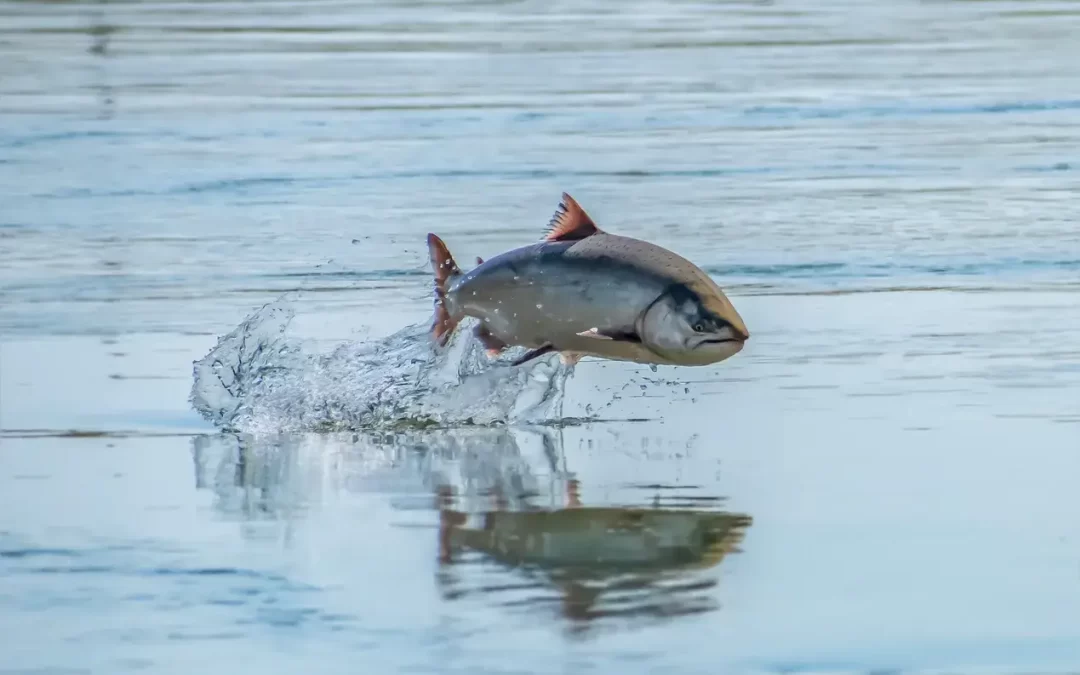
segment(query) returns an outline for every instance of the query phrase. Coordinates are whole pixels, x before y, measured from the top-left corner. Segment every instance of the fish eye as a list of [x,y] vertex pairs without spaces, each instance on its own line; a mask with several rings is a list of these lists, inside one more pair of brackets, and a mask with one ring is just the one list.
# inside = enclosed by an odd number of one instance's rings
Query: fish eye
[[700,333],[704,332],[704,327],[703,322],[699,321],[693,324],[692,328],[695,332]]

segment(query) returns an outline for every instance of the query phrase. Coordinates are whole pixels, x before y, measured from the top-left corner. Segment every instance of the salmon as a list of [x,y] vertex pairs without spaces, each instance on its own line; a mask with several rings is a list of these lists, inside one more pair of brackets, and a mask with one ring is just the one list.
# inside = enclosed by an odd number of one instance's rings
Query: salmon
[[659,245],[602,231],[571,196],[565,192],[542,240],[492,257],[466,272],[459,267],[443,240],[433,233],[427,239],[436,295],[432,336],[438,345],[445,345],[465,316],[476,319],[475,335],[493,356],[516,346],[530,350],[514,362],[514,366],[553,352],[572,364],[586,356],[649,364],[701,366],[720,362],[741,351],[750,333],[727,296],[709,275],[687,259]]

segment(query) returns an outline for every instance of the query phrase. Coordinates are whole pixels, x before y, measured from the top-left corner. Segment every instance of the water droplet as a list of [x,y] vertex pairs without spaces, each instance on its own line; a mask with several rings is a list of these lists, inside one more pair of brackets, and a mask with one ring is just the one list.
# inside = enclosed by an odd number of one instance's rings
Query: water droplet
[[650,364],[650,370],[655,373],[656,371],[657,373],[658,368],[656,364]]
[[543,304],[538,303],[537,305],[536,303],[536,308],[539,309],[543,309]]

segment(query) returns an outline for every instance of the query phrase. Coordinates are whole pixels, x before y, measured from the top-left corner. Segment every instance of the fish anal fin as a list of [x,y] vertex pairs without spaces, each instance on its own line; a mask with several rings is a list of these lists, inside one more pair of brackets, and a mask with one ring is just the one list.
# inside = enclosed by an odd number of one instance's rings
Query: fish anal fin
[[564,352],[560,352],[560,358],[563,364],[569,366],[575,366],[585,355],[584,353],[563,351]]
[[549,228],[543,240],[551,242],[580,240],[602,232],[574,199],[568,193],[563,193],[561,202],[556,212],[549,223]]
[[508,345],[500,339],[494,335],[486,325],[481,323],[474,328],[474,335],[481,344],[483,345],[489,356],[496,356],[506,349]]
[[552,344],[548,343],[543,346],[532,350],[512,362],[511,366],[518,366],[552,352],[556,349]]

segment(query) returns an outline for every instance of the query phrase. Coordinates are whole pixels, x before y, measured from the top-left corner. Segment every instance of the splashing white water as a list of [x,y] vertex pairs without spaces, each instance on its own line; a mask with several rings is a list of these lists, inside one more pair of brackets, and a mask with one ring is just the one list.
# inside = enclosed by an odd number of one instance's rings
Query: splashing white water
[[208,420],[223,429],[253,433],[296,431],[373,429],[436,425],[535,423],[554,422],[561,417],[564,386],[573,369],[554,355],[514,367],[508,365],[519,351],[492,360],[474,337],[469,325],[463,323],[448,345],[437,349],[429,337],[429,325],[412,325],[378,341],[342,343],[328,353],[311,352],[300,339],[287,332],[295,314],[290,299],[282,298],[254,312],[195,364],[190,402]]

